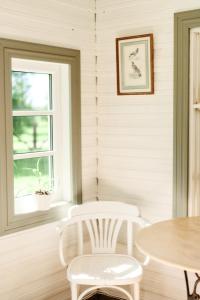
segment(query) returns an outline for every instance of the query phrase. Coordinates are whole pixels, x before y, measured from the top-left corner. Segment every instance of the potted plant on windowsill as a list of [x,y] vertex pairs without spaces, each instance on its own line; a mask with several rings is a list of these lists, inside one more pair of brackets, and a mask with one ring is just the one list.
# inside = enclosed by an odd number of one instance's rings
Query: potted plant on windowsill
[[37,184],[36,189],[34,195],[33,195],[36,201],[37,210],[42,211],[49,210],[50,208],[50,206],[54,198],[54,194],[52,190],[51,189],[51,185],[47,179],[45,182],[44,177],[44,173],[43,175],[40,169],[40,164],[41,158],[37,159],[36,168],[29,168],[37,179]]
[[34,195],[37,202],[37,206],[38,210],[42,211],[47,210],[49,210],[53,199],[53,192],[45,190],[40,189],[40,190],[35,191],[35,195]]

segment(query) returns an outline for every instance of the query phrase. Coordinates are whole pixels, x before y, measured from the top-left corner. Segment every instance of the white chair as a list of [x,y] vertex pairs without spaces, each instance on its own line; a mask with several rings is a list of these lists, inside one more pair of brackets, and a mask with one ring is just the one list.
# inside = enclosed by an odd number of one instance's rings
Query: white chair
[[[123,293],[129,300],[139,300],[139,285],[143,272],[142,264],[137,261],[132,255],[133,247],[133,223],[143,227],[147,225],[146,221],[140,217],[139,211],[136,206],[131,205],[120,202],[104,201],[99,201],[95,202],[90,202],[80,205],[72,207],[67,220],[62,222],[58,228],[60,233],[60,242],[59,249],[61,262],[67,270],[67,279],[69,280],[71,288],[71,300],[80,300],[85,297],[93,291],[105,288],[111,288]],[[63,241],[67,227],[76,223],[78,231],[78,248],[79,256],[76,257],[67,265],[63,251]],[[120,230],[123,223],[126,223],[127,241],[127,254],[116,254],[116,247]],[[84,235],[83,224],[87,229],[91,245],[91,254],[87,255],[83,254]],[[79,286],[85,286],[83,292],[79,293]],[[130,292],[124,287],[128,285],[130,286]],[[148,257],[144,263],[147,263]]]

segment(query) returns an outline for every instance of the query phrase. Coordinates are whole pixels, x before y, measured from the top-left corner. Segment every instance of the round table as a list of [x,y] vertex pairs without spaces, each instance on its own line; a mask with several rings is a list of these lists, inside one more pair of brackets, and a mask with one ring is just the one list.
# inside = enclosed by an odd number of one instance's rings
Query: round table
[[[180,269],[184,270],[187,292],[188,299],[200,299],[200,295],[197,294],[196,289],[197,286],[200,281],[200,277],[197,272],[200,272],[200,217],[189,217],[185,218],[179,218],[156,223],[141,230],[139,232],[136,239],[136,244],[140,251],[152,259],[160,262],[170,266],[176,267]],[[195,273],[197,278],[195,282],[194,287],[192,293],[190,293],[187,270]]]

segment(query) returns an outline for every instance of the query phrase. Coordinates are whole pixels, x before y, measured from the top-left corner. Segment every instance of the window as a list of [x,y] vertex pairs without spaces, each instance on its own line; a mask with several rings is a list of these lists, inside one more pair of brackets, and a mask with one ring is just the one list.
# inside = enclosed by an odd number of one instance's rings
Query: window
[[[13,125],[12,129],[13,135],[13,160],[15,213],[20,214],[24,212],[29,212],[40,209],[40,201],[34,195],[35,191],[39,194],[47,192],[51,193],[52,206],[71,198],[70,168],[68,168],[70,160],[69,155],[70,151],[69,147],[70,143],[69,136],[69,85],[70,69],[68,64],[35,61],[16,58],[12,58],[12,105]],[[58,145],[63,145],[60,149]],[[65,82],[61,79],[66,78]],[[66,166],[64,170],[63,166]]]
[[1,163],[0,170],[0,200],[2,216],[1,232],[5,233],[55,220],[66,213],[66,208],[72,203],[81,202],[81,171],[80,130],[80,55],[78,50],[73,50],[6,40],[0,40],[1,48],[1,63],[3,67],[1,71],[1,94],[0,131],[1,135],[0,154]]

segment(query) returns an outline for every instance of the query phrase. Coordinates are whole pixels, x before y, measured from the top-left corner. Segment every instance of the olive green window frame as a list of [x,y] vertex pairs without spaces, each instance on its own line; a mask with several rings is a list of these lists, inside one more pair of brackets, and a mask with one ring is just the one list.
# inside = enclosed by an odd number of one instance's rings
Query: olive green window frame
[[175,217],[188,216],[188,196],[189,162],[189,59],[190,37],[190,29],[200,26],[200,9],[196,10],[181,12],[175,14],[174,19],[174,147],[173,151],[174,155],[173,180],[173,213]]
[[[0,39],[0,235],[2,235],[32,227],[55,221],[66,215],[68,207],[74,204],[78,204],[82,202],[82,191],[81,156],[81,107],[80,84],[80,51],[75,49],[71,49],[45,45],[19,41],[4,39]],[[8,103],[11,96],[11,91],[9,90],[8,79],[11,74],[11,57],[62,63],[70,64],[71,74],[71,88],[70,111],[70,140],[72,172],[72,192],[73,196],[71,202],[56,208],[52,208],[48,211],[42,212],[35,212],[22,215],[14,215],[13,203],[14,199],[10,199],[9,195],[10,181],[14,180],[8,177],[8,168],[11,168],[11,155],[6,153],[7,145],[7,129],[10,125],[9,116],[7,112],[7,105],[11,105]]]

